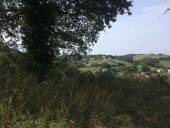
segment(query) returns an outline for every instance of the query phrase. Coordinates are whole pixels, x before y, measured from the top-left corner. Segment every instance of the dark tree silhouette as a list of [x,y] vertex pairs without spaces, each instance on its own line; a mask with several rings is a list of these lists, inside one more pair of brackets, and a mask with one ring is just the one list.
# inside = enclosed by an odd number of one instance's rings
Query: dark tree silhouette
[[41,69],[46,70],[49,66],[53,59],[55,55],[59,55],[61,50],[65,53],[84,53],[89,50],[89,46],[93,45],[96,42],[99,35],[99,32],[105,29],[105,27],[111,27],[111,22],[115,22],[118,14],[122,15],[126,13],[130,14],[130,8],[132,5],[132,1],[124,0],[0,0],[0,31],[1,39],[4,35],[8,40],[7,44],[13,45],[21,39],[22,45],[26,50],[29,56],[39,65]]

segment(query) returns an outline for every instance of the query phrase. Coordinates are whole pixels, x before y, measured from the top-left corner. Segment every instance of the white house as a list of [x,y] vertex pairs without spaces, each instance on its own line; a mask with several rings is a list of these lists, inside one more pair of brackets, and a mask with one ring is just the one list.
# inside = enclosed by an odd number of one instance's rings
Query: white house
[[102,68],[101,71],[103,72],[107,72],[109,70],[106,68]]
[[156,72],[159,73],[164,72],[162,69],[157,69]]
[[168,69],[167,72],[168,73],[170,74],[170,69]]

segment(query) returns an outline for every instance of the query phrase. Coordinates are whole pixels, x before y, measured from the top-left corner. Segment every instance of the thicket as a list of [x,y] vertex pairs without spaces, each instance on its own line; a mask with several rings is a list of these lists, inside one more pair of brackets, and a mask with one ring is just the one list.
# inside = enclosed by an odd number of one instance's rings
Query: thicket
[[152,79],[145,81],[133,78],[116,78],[111,72],[99,73],[95,75],[90,72],[80,72],[74,65],[58,60],[55,61],[52,69],[50,69],[40,84],[34,74],[27,72],[24,67],[24,60],[21,54],[15,50],[11,50],[6,47],[0,47],[0,121],[0,127],[5,128],[79,128],[166,128],[170,127],[170,85],[162,79]]

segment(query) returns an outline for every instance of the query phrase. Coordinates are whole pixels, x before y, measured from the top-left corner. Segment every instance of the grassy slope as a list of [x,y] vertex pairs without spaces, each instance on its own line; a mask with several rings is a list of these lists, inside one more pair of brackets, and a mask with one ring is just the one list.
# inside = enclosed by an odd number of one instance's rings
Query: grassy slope
[[165,67],[170,67],[170,61],[160,60],[160,64],[164,66]]
[[[169,97],[170,91],[170,85],[162,81],[157,80],[141,81],[130,79],[125,79],[115,78],[112,76],[106,74],[97,78],[93,78],[86,74],[82,74],[78,81],[74,78],[66,77],[60,82],[56,82],[55,77],[46,79],[43,84],[38,84],[35,79],[31,76],[24,78],[24,76],[16,80],[16,78],[8,78],[2,86],[1,84],[0,103],[0,127],[4,128],[9,127],[23,128],[27,127],[29,128],[33,127],[48,128],[88,128],[86,127],[95,128],[132,128],[155,128],[170,127],[170,120],[170,105]],[[52,74],[50,72],[49,76],[57,76],[58,73]]]
[[[162,55],[150,54],[142,54],[138,55],[134,55],[133,59],[138,61],[144,59],[150,59],[148,58],[154,59],[158,59],[161,65],[165,67],[170,67],[170,61],[159,60],[162,56],[163,57],[166,57],[166,55]],[[118,63],[122,63],[126,65],[127,66],[129,66],[133,63],[127,63],[129,62],[118,60],[119,59],[115,59],[111,60],[91,60],[87,63],[92,64],[98,63],[97,64],[107,63],[111,65],[117,65]],[[101,68],[99,67],[90,66],[88,67],[83,67],[79,69],[82,71],[90,71],[88,70],[93,71],[97,71]],[[139,69],[141,69],[141,65],[137,65]]]
[[135,60],[140,60],[149,58],[158,59],[162,57],[165,57],[165,55],[161,55],[149,54],[144,54],[140,55],[136,55],[132,58]]
[[89,71],[94,71],[92,72],[98,71],[101,69],[98,67],[82,67],[80,68],[79,69],[79,70],[84,72]]
[[80,73],[75,67],[65,63],[60,63],[57,67],[53,67],[44,78],[42,83],[38,83],[35,76],[18,67],[17,61],[9,58],[15,58],[12,53],[12,56],[7,56],[3,58],[0,64],[0,127],[3,128],[166,128],[170,127],[170,85],[161,78],[146,81],[142,81],[131,78],[115,78],[109,73],[103,73],[95,76],[89,72],[85,73]]
[[94,71],[92,72],[97,71],[98,71],[102,68],[101,67],[97,67],[91,65],[93,64],[102,64],[106,63],[110,65],[117,65],[118,63],[122,63],[128,66],[131,65],[130,63],[116,59],[112,59],[114,60],[89,60],[88,64],[89,64],[92,66],[89,66],[85,67],[87,66],[79,68],[81,71]]

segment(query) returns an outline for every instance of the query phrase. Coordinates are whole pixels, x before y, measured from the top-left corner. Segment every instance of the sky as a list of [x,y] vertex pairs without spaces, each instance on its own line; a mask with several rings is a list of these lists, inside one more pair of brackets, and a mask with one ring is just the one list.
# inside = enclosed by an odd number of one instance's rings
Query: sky
[[120,16],[117,17],[117,22],[113,23],[112,22],[112,27],[111,29],[107,29],[103,32],[101,32],[100,36],[97,43],[92,47],[92,52],[89,53],[92,54],[102,54],[115,55],[136,54],[165,54],[170,55],[170,11],[165,14],[164,13],[167,8],[170,8],[170,0],[134,0],[133,5],[132,9],[131,7],[132,15],[130,16],[126,15]]

